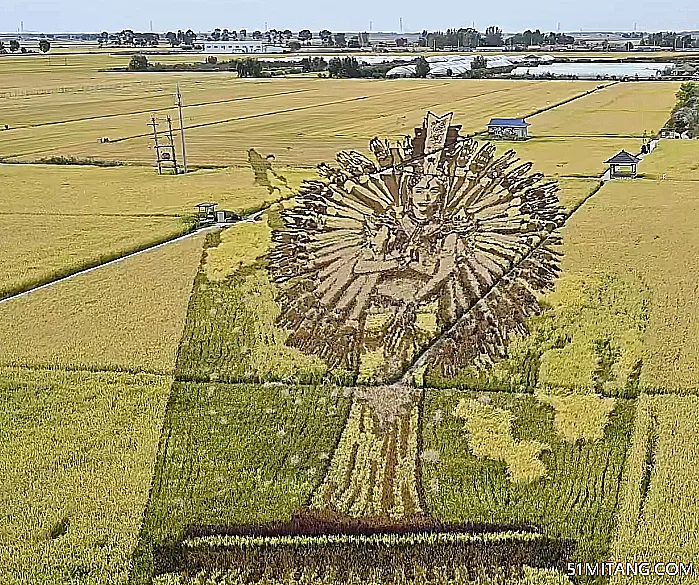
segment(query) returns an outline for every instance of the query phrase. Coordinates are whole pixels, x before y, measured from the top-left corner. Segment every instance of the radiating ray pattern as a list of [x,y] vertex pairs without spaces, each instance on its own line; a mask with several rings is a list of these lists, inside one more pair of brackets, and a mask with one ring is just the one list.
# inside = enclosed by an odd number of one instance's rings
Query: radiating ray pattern
[[336,167],[320,165],[321,179],[304,183],[293,208],[282,212],[284,227],[273,232],[275,246],[270,255],[270,271],[280,291],[280,324],[291,332],[286,343],[325,359],[330,367],[358,371],[363,357],[378,350],[380,377],[384,380],[401,374],[431,343],[443,336],[431,362],[446,374],[467,364],[483,368],[504,355],[509,335],[526,332],[525,318],[538,310],[536,295],[551,286],[558,272],[555,232],[566,218],[557,196],[557,184],[532,171],[532,163],[521,163],[513,150],[497,157],[495,145],[457,136],[459,127],[449,126],[451,114],[440,118],[429,113],[422,129],[416,129],[416,137],[397,144],[375,139],[369,144],[376,162],[357,152],[339,152]]

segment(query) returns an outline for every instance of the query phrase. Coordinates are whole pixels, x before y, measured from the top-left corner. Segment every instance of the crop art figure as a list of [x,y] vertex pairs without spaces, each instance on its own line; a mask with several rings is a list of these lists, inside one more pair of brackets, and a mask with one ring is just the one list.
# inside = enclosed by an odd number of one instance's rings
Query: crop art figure
[[[280,289],[281,324],[291,332],[287,343],[327,360],[329,366],[357,371],[362,356],[369,352],[383,352],[381,380],[400,374],[429,341],[460,318],[563,222],[554,183],[542,183],[543,175],[530,173],[532,164],[519,164],[511,151],[496,159],[494,146],[488,144],[479,149],[476,140],[458,137],[458,127],[450,125],[452,114],[440,117],[430,113],[414,138],[395,145],[375,139],[369,144],[377,163],[355,151],[338,154],[339,169],[320,165],[321,180],[304,183],[295,208],[282,213],[285,227],[274,233],[275,247],[270,258],[270,269]],[[540,272],[541,283],[532,282],[532,290],[554,277]]]

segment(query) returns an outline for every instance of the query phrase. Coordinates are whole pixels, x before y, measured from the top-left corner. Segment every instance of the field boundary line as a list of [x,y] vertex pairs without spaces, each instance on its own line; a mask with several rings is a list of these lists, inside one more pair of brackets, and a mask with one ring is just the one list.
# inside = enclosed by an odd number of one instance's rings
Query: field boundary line
[[[384,97],[388,93],[405,93],[408,91],[414,91],[425,90],[425,87],[415,87],[407,89],[399,89],[389,92],[385,92],[372,95],[364,95],[316,104],[312,104],[268,112],[247,115],[227,119],[184,126],[185,130],[193,129],[210,126],[265,117],[282,114],[308,110],[311,109],[344,104],[359,101]],[[153,133],[143,133],[141,134],[123,137],[110,140],[110,143],[116,143],[128,140],[150,136]],[[182,130],[178,127],[173,129],[174,132]]]
[[174,377],[173,373],[166,373],[159,371],[118,366],[112,368],[108,367],[99,367],[91,368],[84,366],[56,365],[40,364],[33,365],[29,364],[9,363],[0,363],[0,376],[4,371],[13,370],[24,370],[34,372],[59,372],[74,373],[97,374],[106,374],[145,375],[155,377],[161,379],[167,379],[173,382],[176,381]]
[[[582,99],[594,93],[602,91],[619,83],[620,82],[614,82],[603,86],[604,87],[596,87],[583,93],[571,97],[564,100],[529,113],[520,117],[523,119],[531,118],[543,113],[547,112],[570,103],[577,100]],[[474,136],[488,138],[488,131],[481,131]],[[537,136],[531,136],[530,139],[534,139],[538,138]],[[547,136],[542,136],[540,138],[550,138]],[[566,136],[560,136],[560,138],[566,138]],[[596,136],[590,136],[593,138]]]
[[85,213],[43,212],[10,212],[0,211],[0,216],[16,216],[49,217],[53,216],[58,217],[101,217],[124,218],[181,218],[186,217],[182,214],[170,213],[137,213],[133,214],[117,213]]
[[[38,128],[57,125],[112,118],[126,116],[137,115],[154,112],[164,112],[172,110],[176,110],[176,105],[164,108],[154,108],[142,110],[85,117],[21,125],[11,127],[5,132],[11,132],[17,130]],[[259,99],[315,91],[311,89],[301,89],[297,90],[280,92],[255,96],[250,96],[204,102],[194,103],[182,106],[183,108],[206,107],[204,106],[214,105]],[[164,96],[160,95],[158,96],[147,96],[147,99],[161,98]]]
[[604,87],[596,87],[588,91],[552,105],[535,111],[523,117],[526,118],[530,118],[565,105],[572,102],[586,97],[594,93],[602,91],[619,83],[620,82],[615,82],[602,86]]
[[0,299],[0,305],[11,300],[27,296],[31,293],[50,287],[54,285],[108,266],[121,262],[125,260],[165,246],[174,243],[186,240],[201,234],[219,229],[223,226],[216,225],[200,228],[182,235],[167,239],[109,260],[105,262],[99,262],[94,265],[84,268],[78,270],[61,277],[26,289],[20,292],[15,293]]

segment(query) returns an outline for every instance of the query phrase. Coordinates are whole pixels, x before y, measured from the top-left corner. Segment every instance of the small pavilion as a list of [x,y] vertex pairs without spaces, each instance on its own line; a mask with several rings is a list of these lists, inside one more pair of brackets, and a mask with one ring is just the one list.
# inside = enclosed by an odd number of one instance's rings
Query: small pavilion
[[618,154],[606,161],[610,168],[610,178],[635,178],[637,175],[637,166],[641,159],[623,150]]

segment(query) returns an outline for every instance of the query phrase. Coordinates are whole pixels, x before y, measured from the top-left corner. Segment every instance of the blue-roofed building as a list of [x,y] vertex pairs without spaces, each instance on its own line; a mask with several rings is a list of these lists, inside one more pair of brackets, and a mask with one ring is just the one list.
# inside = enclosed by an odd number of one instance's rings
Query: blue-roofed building
[[523,119],[519,118],[492,118],[488,126],[489,137],[493,139],[514,140],[524,140],[528,138],[528,128],[530,124]]

